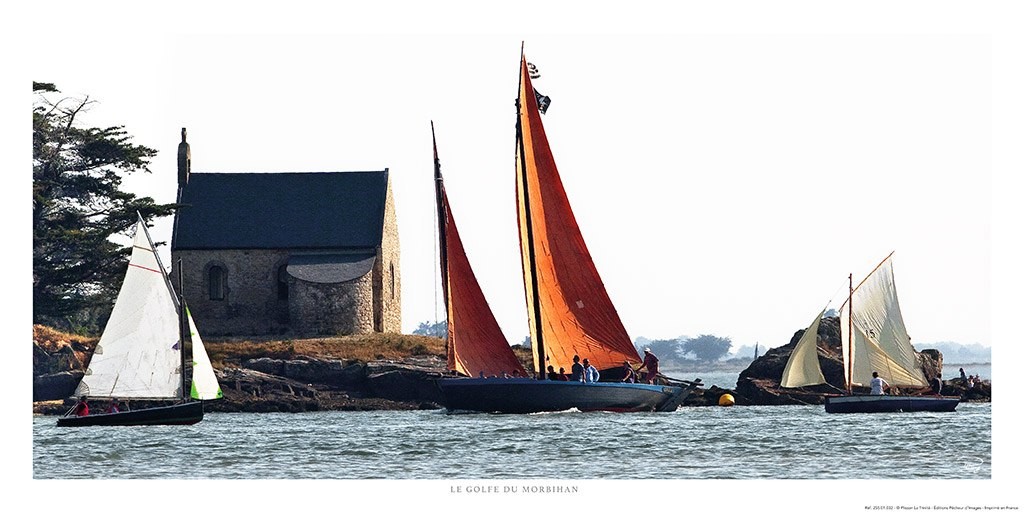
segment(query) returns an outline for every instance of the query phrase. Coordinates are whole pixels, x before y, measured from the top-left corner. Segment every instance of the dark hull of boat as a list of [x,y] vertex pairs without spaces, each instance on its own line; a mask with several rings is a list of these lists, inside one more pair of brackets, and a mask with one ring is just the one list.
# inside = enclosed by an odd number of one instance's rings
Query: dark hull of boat
[[197,423],[203,419],[203,405],[201,401],[193,401],[179,404],[113,413],[97,414],[85,416],[66,416],[58,419],[57,426],[62,427],[95,426],[129,426],[152,425],[189,425]]
[[957,397],[880,395],[852,395],[848,396],[827,397],[825,401],[825,409],[827,413],[865,413],[888,412],[953,412],[961,400]]
[[507,379],[451,378],[438,381],[446,409],[450,411],[466,411],[508,413],[530,413],[563,411],[568,410],[630,412],[675,410],[692,390],[693,386],[687,387],[609,382],[588,383],[526,379]]

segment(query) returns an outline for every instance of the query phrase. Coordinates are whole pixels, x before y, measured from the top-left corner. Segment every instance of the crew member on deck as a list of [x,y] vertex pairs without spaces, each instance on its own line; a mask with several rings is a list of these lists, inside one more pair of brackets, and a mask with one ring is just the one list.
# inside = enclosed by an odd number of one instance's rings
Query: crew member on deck
[[547,376],[548,380],[559,380],[558,376],[555,371],[553,366],[549,365],[547,368]]
[[630,365],[628,361],[623,361],[623,369],[624,375],[621,381],[624,382],[633,383],[637,381],[636,374]]
[[941,395],[942,383],[941,374],[937,374],[931,381],[931,390],[933,394],[937,395]]
[[645,353],[643,362],[637,371],[647,368],[647,372],[643,379],[647,383],[653,383],[657,377],[659,370],[659,360],[651,351],[649,347],[645,347],[644,351]]
[[571,375],[570,380],[575,381],[583,381],[584,377],[583,372],[584,371],[583,367],[580,363],[580,357],[577,355],[573,355],[573,364],[571,368]]
[[600,377],[599,371],[595,367],[590,365],[589,359],[583,359],[584,377],[584,381],[589,383],[598,382]]
[[890,386],[885,380],[880,377],[877,372],[872,372],[872,379],[870,382],[871,391],[871,395],[883,395],[885,390],[888,390]]

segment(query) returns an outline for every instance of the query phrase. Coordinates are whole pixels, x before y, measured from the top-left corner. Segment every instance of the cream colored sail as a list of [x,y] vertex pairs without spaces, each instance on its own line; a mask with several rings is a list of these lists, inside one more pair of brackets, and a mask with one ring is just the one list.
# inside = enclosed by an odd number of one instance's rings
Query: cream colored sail
[[[872,372],[876,372],[891,385],[904,386],[926,386],[927,384],[904,324],[895,288],[891,253],[853,292],[851,299],[841,310],[841,325],[846,379],[851,385],[868,386],[872,377]],[[852,340],[850,330],[852,310]]]
[[186,308],[187,316],[192,344],[192,360],[193,368],[191,392],[191,398],[206,400],[218,399],[223,397],[219,384],[214,373],[212,365],[190,311]]
[[781,387],[793,388],[798,387],[821,384],[826,382],[821,370],[817,352],[817,332],[824,310],[815,317],[811,324],[804,332],[789,357],[780,382]]
[[128,269],[111,314],[85,374],[76,391],[76,396],[162,399],[181,398],[181,361],[177,304],[144,223],[140,218],[137,224]]

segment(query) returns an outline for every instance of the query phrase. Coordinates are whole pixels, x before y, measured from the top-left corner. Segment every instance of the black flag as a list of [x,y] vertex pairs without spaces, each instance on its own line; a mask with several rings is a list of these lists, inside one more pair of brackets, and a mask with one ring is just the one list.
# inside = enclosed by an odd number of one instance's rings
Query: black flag
[[533,63],[527,62],[527,65],[529,73],[531,79],[536,79],[541,77],[537,68]]
[[[541,94],[536,89],[534,90],[539,110],[541,114],[545,114],[551,102],[550,98]],[[533,63],[527,62],[528,71],[531,79],[536,79],[540,78],[539,70],[537,68]]]
[[538,107],[541,114],[545,114],[551,102],[550,98],[541,94],[535,89],[534,91],[536,96]]

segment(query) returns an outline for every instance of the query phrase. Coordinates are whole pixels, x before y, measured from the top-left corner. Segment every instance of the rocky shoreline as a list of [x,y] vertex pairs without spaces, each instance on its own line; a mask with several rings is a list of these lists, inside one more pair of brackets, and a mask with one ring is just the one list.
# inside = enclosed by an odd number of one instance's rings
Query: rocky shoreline
[[[379,358],[369,361],[313,357],[297,354],[288,358],[257,357],[241,359],[229,365],[214,366],[223,394],[223,399],[206,402],[205,409],[211,412],[280,412],[441,409],[442,400],[436,381],[446,376],[446,360],[437,354],[411,355],[397,359]],[[778,384],[789,355],[803,331],[797,331],[789,344],[768,351],[740,373],[736,389],[726,389],[715,386],[695,389],[682,406],[717,406],[722,395],[731,394],[735,405],[779,405],[822,404],[825,395],[837,393],[842,386],[842,373],[838,321],[826,318],[819,329],[819,356],[828,384],[795,390],[780,388]],[[55,343],[36,339],[34,343],[33,411],[37,414],[63,414],[75,401],[71,397],[95,346],[95,340],[71,339]],[[966,401],[991,401],[991,383],[986,381],[970,389],[958,379],[944,381],[943,394],[962,397]],[[941,353],[926,350],[919,354],[928,377],[942,371]]]
[[[402,361],[379,360],[366,363],[316,359],[303,357],[293,360],[261,358],[244,361],[241,366],[215,369],[224,398],[204,403],[207,412],[302,412],[328,410],[403,410],[440,408],[440,395],[434,380],[442,377],[445,369],[444,360],[436,356],[415,356]],[[70,396],[81,377],[81,371],[70,371],[36,377],[34,388],[34,412],[40,414],[63,414],[74,400]]]

